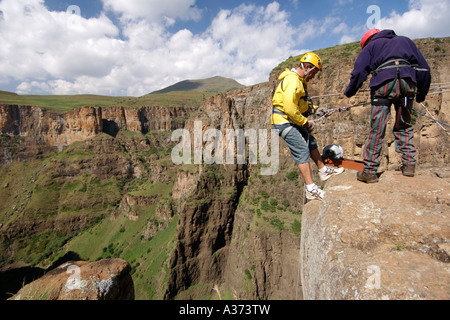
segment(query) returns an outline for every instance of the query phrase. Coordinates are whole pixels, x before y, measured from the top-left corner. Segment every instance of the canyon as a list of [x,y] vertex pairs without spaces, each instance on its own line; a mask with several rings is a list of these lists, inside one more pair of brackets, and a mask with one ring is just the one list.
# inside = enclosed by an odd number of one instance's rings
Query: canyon
[[[198,108],[168,107],[107,107],[85,106],[61,114],[32,106],[0,105],[0,229],[2,238],[0,248],[0,279],[25,267],[34,267],[49,275],[69,252],[76,252],[76,258],[93,262],[104,257],[125,259],[131,265],[123,268],[132,275],[136,299],[411,299],[449,299],[449,271],[449,146],[448,133],[434,121],[419,114],[415,115],[415,141],[418,152],[418,176],[408,181],[397,172],[400,162],[391,131],[386,137],[383,149],[380,185],[373,187],[358,184],[355,173],[349,171],[321,185],[327,193],[324,202],[303,203],[303,183],[284,142],[280,139],[279,172],[270,176],[261,175],[262,163],[206,164],[175,165],[171,160],[171,151],[176,144],[171,137],[173,130],[184,129],[193,134],[196,122],[202,121],[202,130],[270,130],[271,99],[279,73],[295,64],[295,57],[273,69],[268,82],[232,91],[206,99]],[[354,44],[317,51],[324,59],[324,70],[310,86],[309,92],[321,107],[343,108],[371,101],[366,89],[351,99],[342,96],[359,49]],[[348,159],[360,159],[369,130],[370,107],[358,107],[317,120],[315,135],[321,148],[334,143],[342,146]],[[449,38],[416,40],[430,65],[434,84],[450,83]],[[449,93],[433,90],[427,99],[425,107],[416,103],[415,107],[444,123],[450,123]],[[390,118],[388,132],[394,126]]]

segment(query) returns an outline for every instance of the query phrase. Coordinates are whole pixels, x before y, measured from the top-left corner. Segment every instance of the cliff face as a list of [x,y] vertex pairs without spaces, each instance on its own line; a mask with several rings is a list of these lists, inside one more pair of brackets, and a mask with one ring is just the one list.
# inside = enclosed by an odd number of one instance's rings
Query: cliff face
[[115,136],[119,130],[128,130],[134,132],[140,132],[144,134],[150,132],[167,131],[171,131],[185,127],[184,126],[184,122],[189,118],[189,110],[181,107],[165,107],[150,106],[146,107],[136,108],[114,107],[102,108],[103,126],[103,131],[112,135]]
[[34,144],[61,148],[76,142],[93,138],[103,132],[115,137],[120,130],[126,130],[145,134],[151,131],[170,131],[184,127],[184,123],[188,117],[188,110],[180,107],[146,107],[136,108],[114,107],[83,107],[72,110],[62,115],[50,112],[37,107],[27,106],[0,105],[0,127],[1,133],[20,137]]
[[[201,166],[190,195],[185,200],[180,209],[181,214],[177,235],[177,244],[170,264],[171,270],[166,298],[173,298],[180,294],[185,298],[193,298],[199,294],[209,294],[214,285],[222,285],[227,269],[230,253],[230,245],[237,232],[235,218],[240,199],[244,189],[247,185],[251,170],[248,163],[241,165],[237,164]],[[250,127],[255,128],[266,126],[265,119],[268,111],[260,106],[267,104],[268,90],[267,86],[257,86],[225,95],[219,95],[208,100],[202,105],[201,110],[197,115],[186,123],[185,129],[192,134],[194,130],[195,122],[201,122],[202,134],[208,129],[216,129],[223,133],[227,130],[244,130]],[[176,198],[180,198],[178,183],[174,189]],[[200,285],[207,287],[196,290],[189,289]],[[193,176],[188,175],[191,181]]]
[[[295,179],[286,179],[286,174],[298,171],[292,164],[287,149],[283,148],[280,158],[280,173],[274,176],[261,176],[261,170],[265,165],[249,163],[249,154],[247,149],[245,164],[202,165],[196,177],[185,173],[179,181],[189,178],[194,184],[180,210],[181,214],[177,234],[177,243],[170,265],[171,270],[166,298],[191,298],[212,294],[216,297],[240,299],[290,299],[301,298],[302,294],[298,276],[299,239],[302,200],[302,188]],[[186,128],[190,133],[194,132],[194,122],[202,122],[202,134],[211,129],[216,129],[223,134],[228,130],[247,130],[271,129],[269,120],[272,91],[270,85],[264,84],[212,98],[205,102],[198,113],[186,123]],[[178,190],[174,195],[179,199]],[[289,196],[294,192],[296,196]]]
[[68,145],[77,141],[82,141],[97,136],[102,130],[102,117],[101,108],[95,107],[86,107],[73,110],[64,115],[48,112],[37,107],[27,106],[2,105],[0,108],[0,124],[2,133],[16,136],[20,136],[37,144],[52,146],[54,147]]

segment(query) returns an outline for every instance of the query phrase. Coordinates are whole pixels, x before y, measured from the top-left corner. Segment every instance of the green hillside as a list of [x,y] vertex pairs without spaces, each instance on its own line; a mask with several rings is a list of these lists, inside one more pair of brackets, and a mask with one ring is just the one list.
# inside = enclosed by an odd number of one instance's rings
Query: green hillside
[[57,112],[63,113],[75,108],[89,105],[104,106],[120,105],[130,98],[124,97],[114,97],[95,95],[20,95],[13,93],[4,91],[0,91],[0,104],[21,105],[26,105],[40,107]]
[[156,91],[150,94],[156,94],[172,92],[177,91],[185,91],[208,92],[225,92],[237,89],[244,87],[245,86],[232,79],[218,76],[207,79],[195,80],[187,80],[180,82],[168,87],[161,90]]
[[75,108],[91,105],[103,107],[114,106],[139,107],[146,106],[162,106],[160,107],[174,106],[190,108],[196,108],[206,99],[217,94],[240,88],[245,87],[232,79],[220,77],[213,77],[213,78],[201,80],[190,80],[184,81],[159,91],[140,97],[120,97],[96,95],[22,95],[0,90],[0,104],[25,105],[29,105],[39,107],[60,113],[64,113]]
[[[160,141],[166,141],[169,134],[165,133],[144,135],[122,130],[115,139],[103,133],[87,143],[81,142],[74,143],[59,153],[51,153],[43,159],[13,162],[9,165],[0,165],[0,183],[3,187],[0,193],[0,225],[8,226],[8,235],[3,235],[0,244],[0,269],[7,265],[27,265],[44,271],[69,259],[92,261],[109,258],[124,258],[131,264],[137,300],[162,299],[167,285],[167,264],[173,250],[179,216],[162,218],[157,211],[167,211],[172,207],[171,196],[177,169],[167,159],[170,150],[168,145],[160,145]],[[0,300],[9,297],[8,293],[18,290],[23,283],[33,280],[26,270],[16,269],[18,285],[8,283],[9,273],[0,272]],[[120,169],[132,159],[135,165],[143,167],[142,178],[126,177]],[[152,199],[153,204],[147,206],[136,204],[127,208],[120,208],[125,194],[135,198],[142,197]],[[167,179],[162,182],[152,180],[150,166],[165,166]],[[28,224],[40,224],[39,228],[26,231]],[[8,248],[15,248],[12,257],[5,254]],[[19,144],[5,137],[3,143]],[[127,213],[135,215],[140,219],[129,219]],[[141,144],[149,145],[149,149],[138,149]]]

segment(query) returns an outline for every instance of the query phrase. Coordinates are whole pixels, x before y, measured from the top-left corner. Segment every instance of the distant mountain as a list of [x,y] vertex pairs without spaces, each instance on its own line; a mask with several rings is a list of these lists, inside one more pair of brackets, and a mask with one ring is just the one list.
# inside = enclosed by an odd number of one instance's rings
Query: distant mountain
[[158,94],[171,92],[178,91],[186,91],[209,92],[226,92],[244,87],[246,87],[233,79],[216,76],[211,78],[198,80],[188,80],[182,81],[170,86],[160,90],[153,92],[149,94]]

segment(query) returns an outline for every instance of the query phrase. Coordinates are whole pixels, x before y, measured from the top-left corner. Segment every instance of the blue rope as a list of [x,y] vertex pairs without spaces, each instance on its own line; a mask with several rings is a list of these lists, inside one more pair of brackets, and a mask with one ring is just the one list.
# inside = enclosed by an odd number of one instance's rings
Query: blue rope
[[419,111],[415,109],[412,110],[414,111],[421,115],[438,123],[445,126],[450,128],[450,125],[449,125],[438,120],[428,116]]

